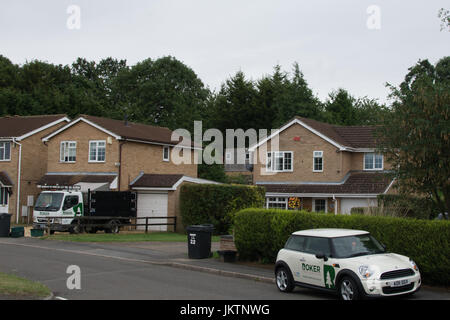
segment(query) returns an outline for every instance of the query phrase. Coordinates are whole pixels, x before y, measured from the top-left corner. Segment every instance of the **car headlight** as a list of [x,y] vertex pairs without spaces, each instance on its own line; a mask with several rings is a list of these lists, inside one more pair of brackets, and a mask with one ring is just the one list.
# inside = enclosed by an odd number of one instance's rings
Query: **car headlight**
[[414,261],[410,259],[409,261],[413,269],[417,272],[419,271],[419,269],[417,265]]
[[358,268],[358,270],[359,274],[364,278],[366,279],[371,277],[374,273],[374,271],[371,267],[366,265],[363,265]]

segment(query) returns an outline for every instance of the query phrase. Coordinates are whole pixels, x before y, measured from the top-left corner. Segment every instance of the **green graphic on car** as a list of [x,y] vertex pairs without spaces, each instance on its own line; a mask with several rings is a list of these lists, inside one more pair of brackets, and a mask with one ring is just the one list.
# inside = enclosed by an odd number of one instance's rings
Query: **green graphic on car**
[[336,275],[334,267],[330,265],[324,265],[323,274],[325,287],[331,289],[335,289],[335,277]]

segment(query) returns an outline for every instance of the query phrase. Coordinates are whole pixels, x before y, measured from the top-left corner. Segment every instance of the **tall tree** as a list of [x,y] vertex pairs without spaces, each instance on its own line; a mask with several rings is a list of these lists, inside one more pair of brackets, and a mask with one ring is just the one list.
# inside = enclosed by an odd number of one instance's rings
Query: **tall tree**
[[227,129],[235,129],[240,128],[246,130],[251,128],[258,129],[260,126],[258,118],[260,115],[257,105],[257,91],[254,82],[246,79],[243,72],[239,71],[222,85],[221,89],[215,98],[214,113],[215,122],[213,121],[214,127],[224,132]]
[[325,107],[327,114],[328,122],[335,124],[342,125],[354,125],[358,124],[356,116],[356,104],[357,100],[352,96],[351,96],[349,92],[341,88],[329,94],[329,99],[325,103]]
[[387,160],[391,162],[401,191],[405,192],[427,194],[434,200],[442,212],[450,212],[450,83],[449,78],[450,70],[449,57],[445,57],[434,66],[427,60],[420,61],[410,69],[404,80],[398,88],[389,85],[394,102],[392,106],[392,112],[383,119],[383,126],[379,128],[380,148],[387,154]]
[[172,57],[164,57],[154,61],[150,59],[145,60],[130,68],[130,70],[124,70],[118,75],[117,80],[121,85],[122,92],[118,94],[120,95],[123,104],[127,104],[131,118],[133,120],[161,126],[165,126],[171,129],[183,128],[192,131],[194,124],[194,120],[201,120],[204,114],[206,104],[205,102],[209,94],[209,91],[195,73],[194,71],[181,62]]
[[[277,117],[275,121],[275,126],[278,127],[296,116],[300,116],[317,120],[323,120],[324,118],[322,107],[318,98],[313,93],[304,77],[303,73],[301,71],[298,63],[294,63],[292,79],[286,79],[283,82],[284,89],[278,91],[278,94],[275,99],[275,106],[277,110]],[[275,72],[274,78],[275,80],[276,73]]]

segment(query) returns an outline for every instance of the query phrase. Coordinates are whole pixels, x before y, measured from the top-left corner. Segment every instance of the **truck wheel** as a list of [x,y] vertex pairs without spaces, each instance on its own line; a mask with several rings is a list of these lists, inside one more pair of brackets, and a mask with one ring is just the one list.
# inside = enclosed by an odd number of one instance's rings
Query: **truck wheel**
[[73,223],[69,230],[69,233],[72,234],[79,234],[84,232],[84,228],[83,227],[78,225],[77,223]]
[[111,221],[109,221],[106,228],[105,229],[105,233],[119,234],[118,233],[120,232],[120,228],[118,222],[113,220]]

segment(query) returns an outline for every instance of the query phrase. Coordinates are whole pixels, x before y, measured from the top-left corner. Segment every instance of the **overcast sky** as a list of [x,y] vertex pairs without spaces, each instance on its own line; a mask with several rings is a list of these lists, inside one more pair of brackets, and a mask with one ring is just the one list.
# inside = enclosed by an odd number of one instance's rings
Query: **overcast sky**
[[[0,53],[19,65],[35,58],[57,64],[71,64],[78,56],[97,61],[108,56],[127,60],[130,66],[144,59],[172,55],[192,68],[210,89],[218,89],[223,81],[240,69],[253,80],[270,73],[277,64],[290,71],[294,62],[298,62],[311,88],[322,100],[333,90],[342,87],[359,97],[366,96],[385,102],[388,92],[385,86],[386,81],[398,86],[409,68],[420,59],[428,59],[433,63],[450,53],[450,31],[440,31],[440,22],[437,16],[439,8],[450,9],[448,1],[434,0],[387,1],[375,0],[312,0],[308,1],[292,0],[49,0],[29,1],[17,0],[0,0]],[[80,9],[79,21],[75,11],[67,10],[73,5]]]

